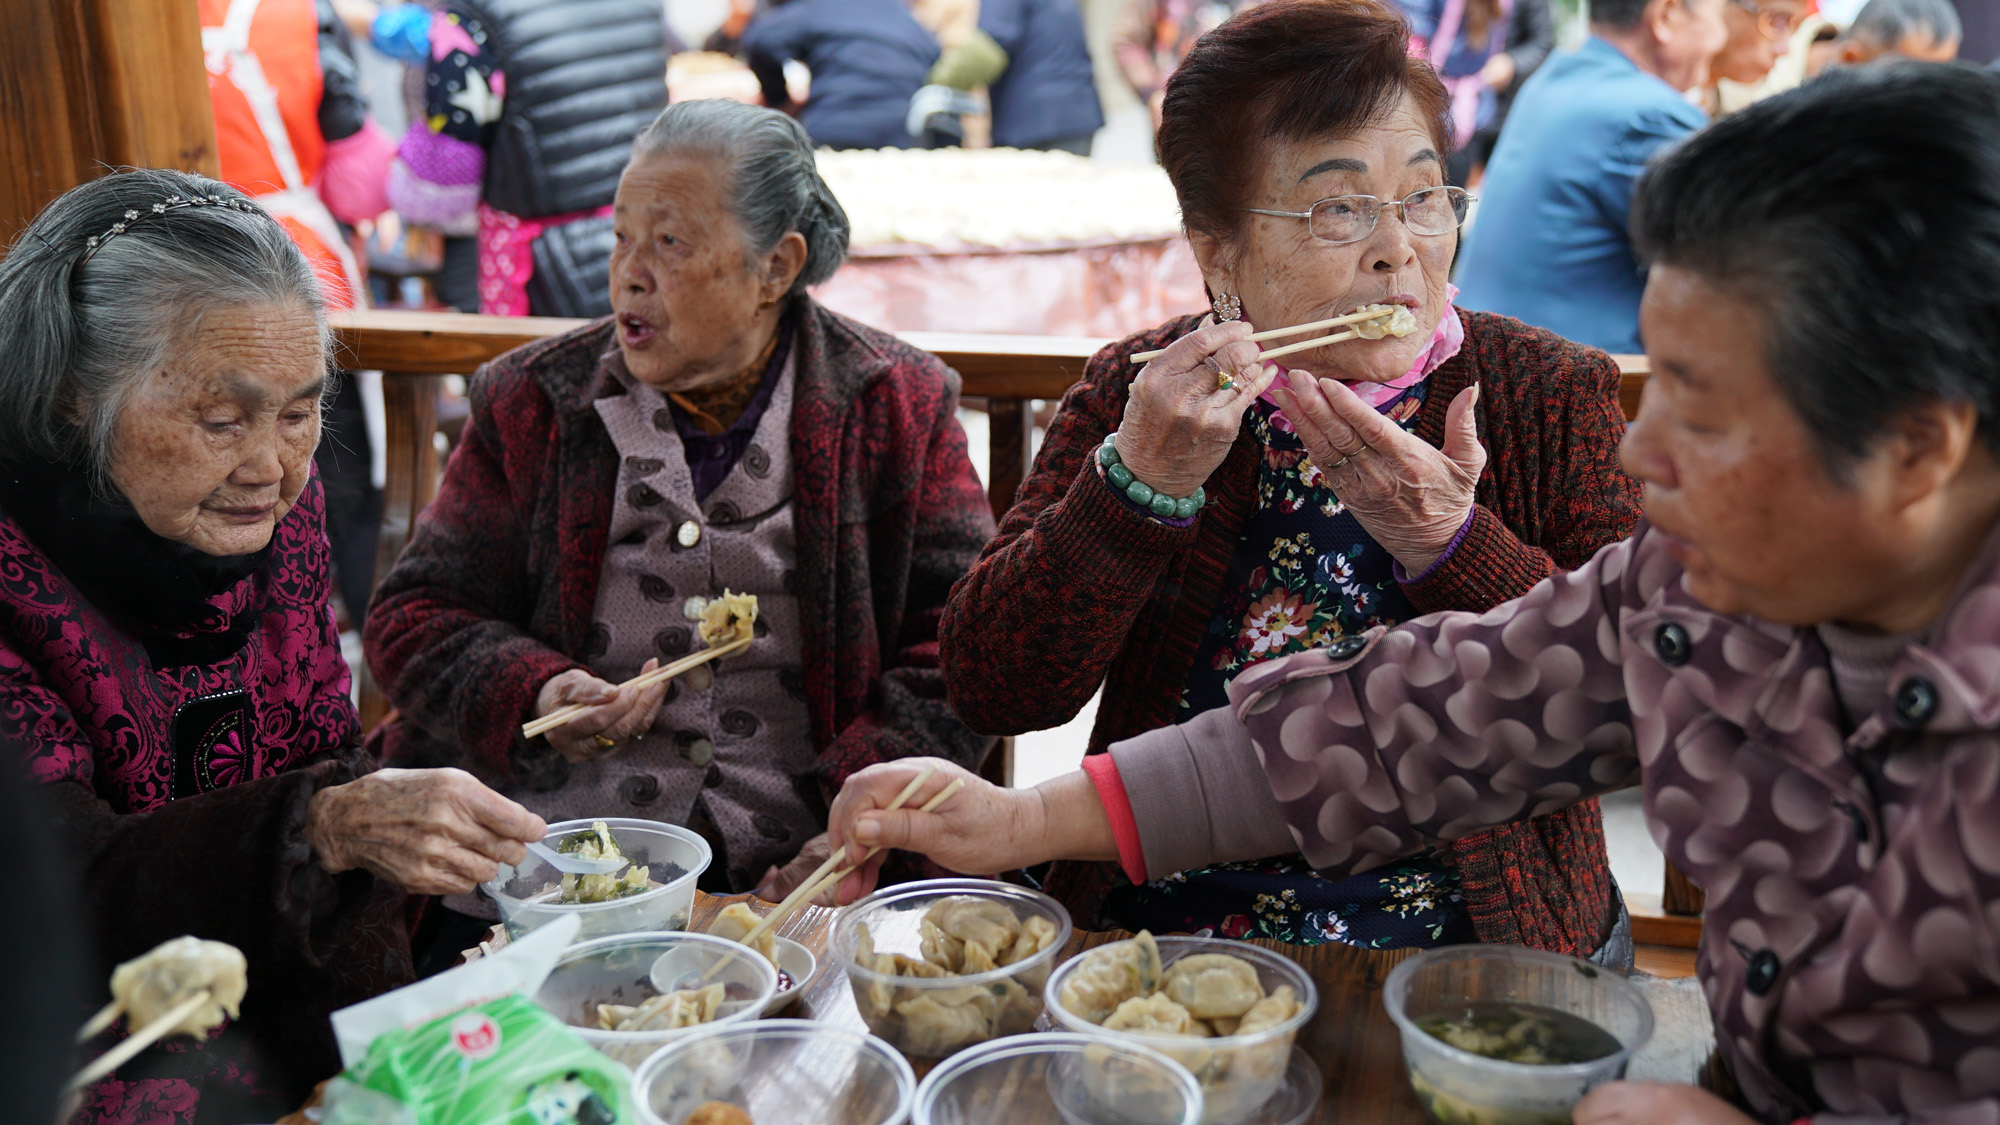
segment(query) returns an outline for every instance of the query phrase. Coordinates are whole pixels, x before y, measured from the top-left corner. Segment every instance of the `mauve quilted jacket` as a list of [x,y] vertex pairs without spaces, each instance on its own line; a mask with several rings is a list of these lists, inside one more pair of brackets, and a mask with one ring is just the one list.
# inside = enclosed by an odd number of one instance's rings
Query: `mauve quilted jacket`
[[1903,651],[1881,704],[1848,731],[1818,633],[1708,612],[1685,591],[1681,569],[1646,525],[1631,540],[1605,548],[1585,567],[1547,579],[1525,597],[1483,614],[1442,613],[1247,670],[1229,689],[1294,834],[1315,866],[1365,864],[1642,781],[1651,831],[1668,856],[1708,890],[1699,968],[1723,1053],[1752,1108],[1768,1119],[1968,1125],[2000,1122],[2000,533],[1992,539],[1926,642]]

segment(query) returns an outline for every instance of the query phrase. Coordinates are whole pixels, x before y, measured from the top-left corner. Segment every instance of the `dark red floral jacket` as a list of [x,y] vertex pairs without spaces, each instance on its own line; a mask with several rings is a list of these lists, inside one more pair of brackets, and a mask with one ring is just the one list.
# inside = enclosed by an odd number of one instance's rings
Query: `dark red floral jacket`
[[[149,1050],[86,1092],[80,1120],[99,1123],[269,1120],[300,1105],[314,1083],[340,1069],[327,1020],[331,1011],[412,980],[401,893],[360,870],[333,877],[318,867],[302,835],[307,801],[318,790],[369,771],[329,604],[329,550],[323,529],[321,488],[315,479],[277,528],[265,567],[214,598],[189,635],[221,632],[234,621],[254,623],[239,648],[200,662],[174,663],[156,632],[135,627],[92,604],[4,511],[0,513],[0,745],[23,755],[84,878],[83,899],[93,938],[98,995],[107,1000],[110,968],[184,933],[236,945],[248,957],[249,983],[240,1018],[205,1043],[178,1039]],[[20,904],[15,922],[29,925],[33,904]]]
[[[1096,446],[1119,426],[1136,366],[1125,360],[1132,352],[1163,347],[1194,328],[1199,318],[1183,317],[1100,350],[1068,393],[997,536],[953,595],[940,632],[940,653],[953,704],[976,729],[1006,735],[1067,722],[1103,686],[1090,752],[1177,720],[1178,703],[1243,528],[1253,512],[1260,449],[1247,429],[1205,487],[1210,500],[1192,527],[1174,528],[1151,521],[1117,499],[1089,463]],[[1609,356],[1506,317],[1460,309],[1467,336],[1459,354],[1439,367],[1411,432],[1439,446],[1449,403],[1468,385],[1481,384],[1476,423],[1491,458],[1478,484],[1474,519],[1458,548],[1435,572],[1404,589],[1417,611],[1484,610],[1520,596],[1553,572],[1582,566],[1600,547],[1629,535],[1639,517],[1639,486],[1619,468],[1617,450],[1625,425],[1619,402],[1620,372]],[[1586,954],[1598,948],[1609,924],[1611,879],[1595,800],[1544,817],[1454,841],[1448,857],[1460,870],[1464,900],[1481,939]],[[1121,877],[1115,864],[1059,864],[1050,884],[1083,925],[1097,916],[1101,896]]]
[[[619,456],[592,403],[617,387],[599,374],[599,359],[612,344],[610,319],[501,355],[472,379],[472,414],[436,499],[420,519],[411,543],[379,587],[364,629],[367,660],[402,717],[384,728],[384,757],[392,765],[459,765],[494,783],[560,784],[565,763],[544,741],[519,736],[542,683],[561,671],[582,666],[610,523]],[[828,800],[849,774],[877,761],[931,754],[974,767],[993,742],[969,730],[947,703],[937,660],[937,623],[949,591],[990,535],[994,524],[956,418],[959,377],[935,357],[801,299],[791,437],[804,688],[819,758],[815,779]]]

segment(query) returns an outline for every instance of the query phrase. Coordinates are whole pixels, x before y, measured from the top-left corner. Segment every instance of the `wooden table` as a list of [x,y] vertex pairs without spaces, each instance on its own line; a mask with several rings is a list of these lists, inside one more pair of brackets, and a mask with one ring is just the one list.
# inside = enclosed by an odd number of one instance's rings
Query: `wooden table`
[[[1319,991],[1319,1010],[1297,1043],[1323,1068],[1324,1092],[1317,1120],[1324,1125],[1424,1125],[1427,1121],[1404,1076],[1398,1034],[1381,1001],[1380,990],[1391,969],[1415,951],[1377,951],[1336,944],[1301,946],[1259,941],[1295,960],[1312,976]],[[1654,1009],[1657,1026],[1652,1042],[1632,1063],[1629,1077],[1691,1083],[1713,1048],[1712,1030],[1704,1000],[1694,979],[1670,980],[1642,975],[1634,977]],[[840,966],[830,962],[827,949],[836,910],[808,906],[777,929],[779,934],[811,949],[818,961],[817,973],[785,1016],[816,1019],[867,1031]],[[771,905],[751,896],[720,898],[698,893],[689,929],[702,932],[725,905],[743,900],[761,913]],[[1073,934],[1057,963],[1085,949],[1129,936],[1122,932],[1079,932]],[[911,1059],[920,1078],[935,1064],[928,1060]]]

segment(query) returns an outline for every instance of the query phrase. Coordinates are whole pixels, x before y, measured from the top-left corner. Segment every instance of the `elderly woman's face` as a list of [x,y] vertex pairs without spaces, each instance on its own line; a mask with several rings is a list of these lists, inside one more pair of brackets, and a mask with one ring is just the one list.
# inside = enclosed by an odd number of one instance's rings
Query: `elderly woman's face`
[[164,368],[147,376],[123,408],[113,430],[109,477],[153,533],[214,556],[244,555],[264,548],[306,484],[320,432],[320,401],[327,377],[317,321],[310,310],[294,305],[210,309],[194,328],[187,345],[172,353]]
[[616,337],[629,373],[639,381],[663,390],[683,390],[727,380],[754,362],[775,326],[779,303],[804,263],[804,241],[791,233],[772,252],[756,262],[747,257],[742,229],[728,203],[730,178],[725,161],[703,155],[665,154],[636,159],[622,176],[615,203],[616,243],[610,259],[610,295],[616,321]]
[[1858,462],[1851,481],[1836,481],[1823,466],[1805,423],[1766,372],[1765,312],[1683,269],[1660,265],[1652,268],[1640,313],[1652,369],[1641,411],[1629,429],[1621,451],[1625,469],[1646,484],[1645,515],[1670,538],[1669,553],[1685,567],[1689,592],[1710,609],[1801,627],[1827,621],[1868,622],[1899,583],[1889,578],[1908,570],[1913,536],[1907,508],[1908,481],[1892,456],[1882,452]]
[[[1312,236],[1307,220],[1249,214],[1236,244],[1211,255],[1196,244],[1212,289],[1241,296],[1244,317],[1261,330],[1339,316],[1367,303],[1399,303],[1409,305],[1420,328],[1407,337],[1347,341],[1284,358],[1285,366],[1348,381],[1388,381],[1405,375],[1429,345],[1446,303],[1449,269],[1457,246],[1457,231],[1427,237],[1411,233],[1396,209],[1384,208],[1372,233],[1357,242],[1331,245]],[[1296,212],[1308,211],[1316,201],[1338,195],[1372,195],[1386,202],[1444,183],[1443,158],[1413,101],[1408,98],[1384,120],[1347,139],[1274,143],[1269,149],[1249,206]]]

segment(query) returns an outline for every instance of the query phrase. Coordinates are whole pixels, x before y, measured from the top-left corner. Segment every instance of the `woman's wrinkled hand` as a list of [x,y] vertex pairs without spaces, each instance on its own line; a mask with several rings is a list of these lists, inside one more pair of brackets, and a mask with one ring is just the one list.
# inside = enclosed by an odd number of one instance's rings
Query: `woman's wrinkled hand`
[[[832,852],[827,833],[820,833],[807,841],[795,858],[782,867],[772,866],[767,871],[753,893],[761,899],[771,902],[781,902],[809,876],[815,873]],[[830,889],[813,901],[814,905],[831,906],[836,905]]]
[[543,819],[485,786],[468,773],[455,769],[383,769],[342,785],[322,789],[309,800],[305,837],[322,867],[332,874],[361,867],[413,894],[464,894],[496,876],[499,863],[517,864],[527,855],[523,843],[542,839],[548,830]]
[[1362,525],[1411,575],[1420,574],[1436,562],[1464,526],[1476,501],[1476,486],[1488,459],[1478,438],[1474,411],[1480,390],[1476,384],[1457,395],[1449,407],[1442,450],[1398,426],[1339,382],[1294,371],[1289,377],[1290,387],[1273,393],[1333,492]]
[[[1245,320],[1217,324],[1206,316],[1198,328],[1170,345],[1140,371],[1131,384],[1116,443],[1120,458],[1137,479],[1176,500],[1193,494],[1224,461],[1241,428],[1245,409],[1268,387],[1278,371],[1274,366],[1256,363],[1260,348],[1246,339],[1254,330]],[[1229,373],[1235,382],[1231,390],[1218,390],[1218,374]]]
[[1585,1095],[1572,1110],[1573,1125],[1755,1125],[1754,1119],[1742,1113],[1714,1094],[1694,1086],[1648,1082],[1616,1081],[1599,1086]]
[[[651,727],[666,696],[669,680],[645,687],[622,689],[581,669],[571,669],[550,678],[539,691],[535,706],[535,717],[542,717],[573,703],[589,704],[589,709],[575,716],[568,723],[545,733],[550,745],[571,763],[580,763],[615,752],[620,744]],[[649,672],[658,667],[658,659],[649,659],[640,672]],[[598,738],[610,739],[613,745],[605,747]]]
[[[1040,861],[1040,856],[1027,860],[1046,833],[1040,818],[1042,806],[1034,791],[999,788],[960,767],[937,758],[909,758],[870,766],[850,776],[830,808],[828,838],[831,848],[847,850],[846,863],[862,865],[835,888],[835,899],[843,905],[872,891],[889,848],[921,854],[951,870],[969,873],[996,873]],[[929,766],[936,772],[898,811],[887,809],[904,787]],[[956,780],[963,780],[964,787],[930,813],[918,809]],[[876,846],[886,850],[863,862],[868,851]]]

